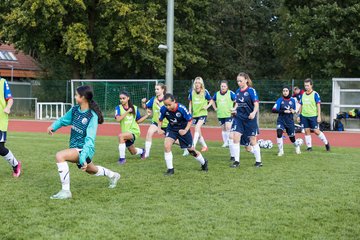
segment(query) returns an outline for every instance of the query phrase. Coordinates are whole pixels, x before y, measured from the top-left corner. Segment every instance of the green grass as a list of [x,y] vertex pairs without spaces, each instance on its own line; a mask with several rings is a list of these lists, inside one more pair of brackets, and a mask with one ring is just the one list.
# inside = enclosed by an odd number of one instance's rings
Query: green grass
[[[49,196],[57,192],[61,188],[54,158],[56,152],[67,147],[68,135],[57,135],[50,137],[44,134],[10,132],[7,145],[23,163],[23,175],[18,179],[12,179],[10,168],[4,160],[0,164],[0,191],[1,195],[0,222],[0,239],[358,239],[360,235],[360,171],[359,150],[352,148],[333,148],[331,153],[325,152],[323,147],[315,147],[312,153],[303,152],[300,156],[295,155],[292,146],[286,146],[284,158],[276,157],[276,148],[262,151],[264,167],[258,170],[253,167],[253,156],[242,149],[242,163],[239,169],[229,169],[228,152],[216,142],[210,143],[209,152],[203,155],[209,159],[209,173],[200,172],[198,163],[190,157],[182,158],[180,149],[175,145],[173,152],[174,156],[175,176],[165,178],[162,174],[166,169],[163,157],[162,141],[156,140],[153,144],[152,157],[144,161],[129,155],[127,164],[123,166],[117,165],[118,154],[116,137],[97,137],[97,152],[94,159],[94,163],[120,172],[122,177],[117,188],[107,189],[107,178],[91,176],[78,170],[74,164],[70,165],[73,200],[50,200]],[[139,141],[137,145],[142,146],[143,142]]]

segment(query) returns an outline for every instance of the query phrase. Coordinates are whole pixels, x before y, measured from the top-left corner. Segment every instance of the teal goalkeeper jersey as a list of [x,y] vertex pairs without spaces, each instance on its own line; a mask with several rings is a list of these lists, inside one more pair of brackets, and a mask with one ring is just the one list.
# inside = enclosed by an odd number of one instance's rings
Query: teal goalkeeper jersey
[[74,148],[83,149],[80,153],[79,160],[79,164],[83,164],[88,156],[91,160],[95,152],[95,143],[96,133],[98,125],[98,117],[96,113],[91,110],[81,111],[80,106],[77,105],[72,108],[62,117],[53,123],[52,126],[54,132],[63,126],[67,126],[72,125],[71,130],[69,147]]

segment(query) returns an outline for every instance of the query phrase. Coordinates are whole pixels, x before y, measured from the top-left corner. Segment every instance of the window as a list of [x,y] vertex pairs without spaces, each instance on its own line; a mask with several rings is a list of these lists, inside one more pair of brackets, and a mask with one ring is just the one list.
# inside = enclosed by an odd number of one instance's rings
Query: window
[[17,61],[17,59],[15,55],[11,52],[5,51],[0,51],[0,60],[13,61]]

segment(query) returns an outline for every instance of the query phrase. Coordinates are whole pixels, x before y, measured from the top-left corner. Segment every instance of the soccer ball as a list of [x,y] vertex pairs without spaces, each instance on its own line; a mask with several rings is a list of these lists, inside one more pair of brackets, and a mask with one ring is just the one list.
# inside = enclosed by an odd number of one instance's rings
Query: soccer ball
[[303,144],[304,142],[302,138],[297,138],[295,141],[295,145],[298,146],[304,145]]
[[257,142],[260,148],[264,148],[265,140],[261,139],[260,138]]
[[273,147],[273,144],[271,140],[266,140],[266,143],[267,147],[265,148],[270,149]]

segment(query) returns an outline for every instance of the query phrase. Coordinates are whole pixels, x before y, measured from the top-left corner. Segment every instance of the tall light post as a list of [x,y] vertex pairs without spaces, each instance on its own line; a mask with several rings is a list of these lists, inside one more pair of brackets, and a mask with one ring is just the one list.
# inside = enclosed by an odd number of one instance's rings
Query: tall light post
[[173,51],[174,31],[174,0],[168,0],[167,11],[167,42],[166,46],[167,46],[166,67],[166,81],[167,91],[171,93],[173,93]]

